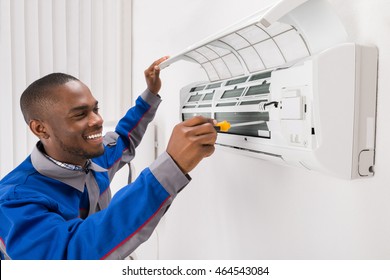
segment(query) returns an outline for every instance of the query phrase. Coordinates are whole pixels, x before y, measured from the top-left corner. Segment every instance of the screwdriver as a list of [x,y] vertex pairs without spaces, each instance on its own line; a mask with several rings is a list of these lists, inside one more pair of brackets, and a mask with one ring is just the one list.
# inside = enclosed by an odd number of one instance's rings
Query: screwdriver
[[215,126],[214,124],[214,128],[215,128],[217,132],[226,132],[230,129],[231,125],[230,123],[225,120],[221,122],[218,122]]
[[221,122],[218,122],[214,127],[217,131],[218,132],[227,132],[230,128],[235,127],[242,126],[246,126],[258,124],[265,123],[265,121],[259,121],[245,122],[241,123],[231,124],[225,120]]

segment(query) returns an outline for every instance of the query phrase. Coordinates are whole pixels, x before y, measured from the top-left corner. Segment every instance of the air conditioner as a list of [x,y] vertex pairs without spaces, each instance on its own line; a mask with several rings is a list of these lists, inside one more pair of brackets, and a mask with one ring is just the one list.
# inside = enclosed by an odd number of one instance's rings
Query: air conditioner
[[206,72],[209,80],[204,82],[195,82],[181,89],[181,116],[183,121],[196,115],[201,115],[221,121],[226,120],[232,124],[228,132],[219,132],[217,143],[218,147],[274,162],[293,165],[347,179],[374,176],[375,150],[377,66],[378,54],[376,47],[361,45],[347,41],[347,36],[343,26],[326,0],[285,0],[251,16],[219,33],[206,39],[164,62],[161,69],[181,59],[199,63]]

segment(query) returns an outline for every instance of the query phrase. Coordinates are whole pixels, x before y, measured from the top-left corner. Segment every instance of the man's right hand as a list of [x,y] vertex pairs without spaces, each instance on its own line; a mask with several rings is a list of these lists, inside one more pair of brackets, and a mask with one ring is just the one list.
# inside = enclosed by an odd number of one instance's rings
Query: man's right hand
[[184,174],[189,173],[202,159],[211,155],[215,149],[214,145],[217,137],[217,133],[214,127],[212,119],[209,119],[202,116],[197,116],[176,125],[174,128],[166,150]]

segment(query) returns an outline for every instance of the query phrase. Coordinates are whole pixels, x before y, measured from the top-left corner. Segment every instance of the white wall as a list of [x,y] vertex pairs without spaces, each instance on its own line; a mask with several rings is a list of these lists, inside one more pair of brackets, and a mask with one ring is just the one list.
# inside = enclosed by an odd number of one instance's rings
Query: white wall
[[[217,150],[213,156],[203,161],[191,174],[193,180],[174,203],[151,239],[138,250],[138,258],[187,259],[390,259],[390,176],[388,160],[390,153],[390,130],[388,124],[390,112],[387,107],[390,102],[390,37],[390,19],[388,15],[390,4],[389,0],[329,0],[343,21],[352,40],[361,43],[372,43],[378,46],[380,55],[379,64],[377,144],[375,177],[363,180],[344,181],[306,170],[280,166],[251,158]],[[205,37],[275,1],[271,0],[200,0],[196,1],[170,0],[134,0],[133,66],[134,90],[139,93],[144,87],[142,71],[155,59],[163,55],[176,53]],[[179,121],[179,89],[191,82],[206,79],[205,75],[197,66],[184,62],[178,62],[162,72],[163,86],[161,93],[164,101],[156,119],[159,131],[160,152],[164,149],[174,124]],[[149,146],[139,148],[139,154],[148,155]]]

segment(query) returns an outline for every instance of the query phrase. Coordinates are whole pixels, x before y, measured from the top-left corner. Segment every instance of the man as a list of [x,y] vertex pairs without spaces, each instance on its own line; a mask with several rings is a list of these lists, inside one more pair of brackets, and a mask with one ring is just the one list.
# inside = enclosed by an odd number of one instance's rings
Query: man
[[145,72],[147,88],[137,100],[135,104],[119,122],[115,131],[102,136],[103,120],[98,112],[98,104],[88,88],[79,80],[69,75],[58,73],[48,75],[32,83],[21,96],[21,108],[25,119],[31,130],[40,139],[29,157],[0,181],[0,247],[3,259],[123,259],[149,238],[157,224],[179,191],[188,184],[190,178],[188,174],[203,158],[212,155],[217,134],[211,120],[201,117],[196,117],[175,126],[165,152],[158,157],[133,183],[122,188],[112,199],[109,186],[114,174],[134,157],[136,147],[140,142],[148,125],[154,117],[161,100],[157,94],[161,87],[159,64],[168,58],[163,57],[152,64]]

